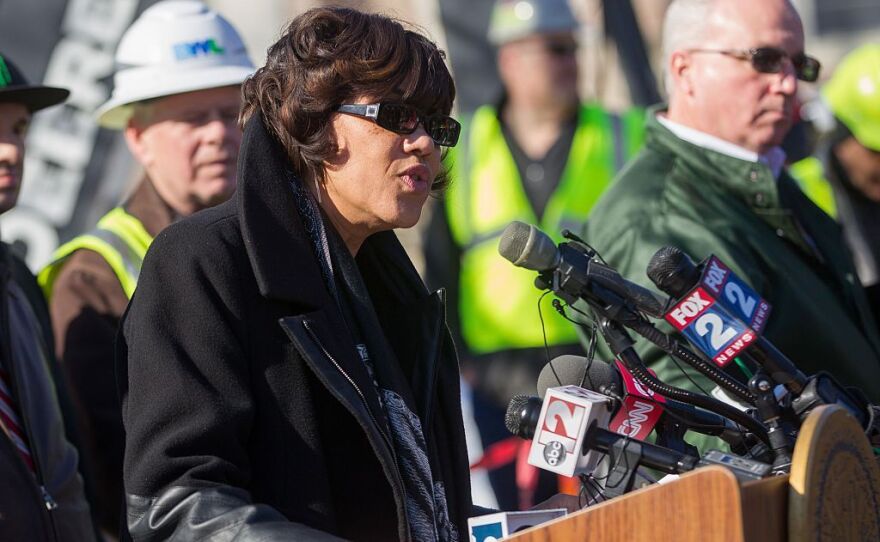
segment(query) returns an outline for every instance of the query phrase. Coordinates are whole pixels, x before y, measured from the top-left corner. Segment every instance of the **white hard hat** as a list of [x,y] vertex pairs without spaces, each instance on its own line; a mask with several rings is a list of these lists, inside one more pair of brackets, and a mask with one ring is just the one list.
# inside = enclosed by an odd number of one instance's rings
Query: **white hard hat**
[[114,88],[111,98],[97,110],[96,115],[99,124],[107,128],[120,129],[125,127],[132,113],[133,104],[145,100],[187,92],[241,84],[254,70],[242,40],[230,23],[203,3],[196,0],[165,0],[148,7],[123,35],[116,53],[117,70],[114,76]]
[[563,31],[573,31],[577,29],[579,24],[571,11],[568,0],[497,0],[492,11],[488,32],[489,42],[497,46],[533,35],[538,34]]

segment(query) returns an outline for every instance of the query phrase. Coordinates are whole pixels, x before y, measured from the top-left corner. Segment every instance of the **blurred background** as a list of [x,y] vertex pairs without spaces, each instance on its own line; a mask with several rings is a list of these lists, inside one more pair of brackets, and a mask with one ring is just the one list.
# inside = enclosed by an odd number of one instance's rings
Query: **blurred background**
[[[18,206],[0,219],[3,240],[14,243],[35,271],[46,262],[57,245],[92,227],[103,214],[119,202],[140,175],[119,134],[97,128],[91,113],[107,99],[111,90],[114,51],[125,28],[155,0],[0,0],[0,51],[14,58],[29,79],[72,89],[68,103],[36,116],[30,131],[24,185]],[[492,0],[396,0],[337,2],[293,0],[208,0],[242,32],[256,65],[262,65],[266,48],[277,39],[284,24],[295,15],[313,6],[332,3],[393,15],[421,26],[446,51],[458,85],[458,113],[470,112],[480,104],[496,102],[500,87],[495,69],[495,55],[485,37]],[[580,34],[581,96],[603,102],[609,109],[621,109],[631,104],[646,105],[663,99],[660,81],[660,26],[668,0],[571,0],[571,6],[582,23]],[[807,33],[807,51],[822,62],[825,77],[846,52],[867,41],[880,42],[880,0],[795,0]],[[420,270],[422,259],[417,230],[400,235]],[[819,86],[803,84],[800,91],[803,103],[814,97]],[[419,224],[428,224],[428,215]]]

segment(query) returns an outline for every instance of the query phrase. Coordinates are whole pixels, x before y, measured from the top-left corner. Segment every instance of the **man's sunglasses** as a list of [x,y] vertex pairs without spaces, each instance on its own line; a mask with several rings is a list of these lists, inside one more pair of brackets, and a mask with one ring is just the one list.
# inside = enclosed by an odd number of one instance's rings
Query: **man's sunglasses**
[[730,49],[690,49],[689,52],[700,53],[715,53],[730,56],[742,60],[749,61],[755,70],[761,73],[777,73],[782,72],[786,59],[790,58],[798,79],[808,82],[814,82],[818,79],[821,65],[818,60],[802,53],[791,58],[784,50],[772,47],[760,47],[746,50]]
[[440,114],[430,115],[424,115],[413,106],[405,104],[385,103],[375,104],[342,104],[335,111],[371,119],[381,127],[396,133],[404,135],[414,133],[420,122],[427,133],[437,145],[449,147],[455,146],[459,138],[461,124],[450,116]]

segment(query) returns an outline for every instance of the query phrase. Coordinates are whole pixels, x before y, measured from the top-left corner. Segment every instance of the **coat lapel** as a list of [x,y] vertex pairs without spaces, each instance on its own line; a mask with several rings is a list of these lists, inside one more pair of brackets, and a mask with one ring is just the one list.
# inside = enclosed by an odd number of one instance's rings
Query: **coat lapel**
[[303,315],[282,318],[279,323],[302,357],[323,384],[359,421],[370,432],[375,430],[382,439],[387,440],[388,434],[383,412],[373,389],[374,385],[364,365],[360,360],[338,312],[334,309],[324,309]]

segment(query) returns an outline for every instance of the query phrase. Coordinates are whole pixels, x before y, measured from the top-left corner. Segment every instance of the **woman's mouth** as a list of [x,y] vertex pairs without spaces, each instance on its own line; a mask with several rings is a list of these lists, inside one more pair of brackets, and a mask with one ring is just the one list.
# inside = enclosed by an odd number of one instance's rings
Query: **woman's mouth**
[[428,167],[421,165],[416,165],[408,168],[401,173],[400,177],[409,190],[415,192],[427,192],[430,182],[429,184],[430,173]]

